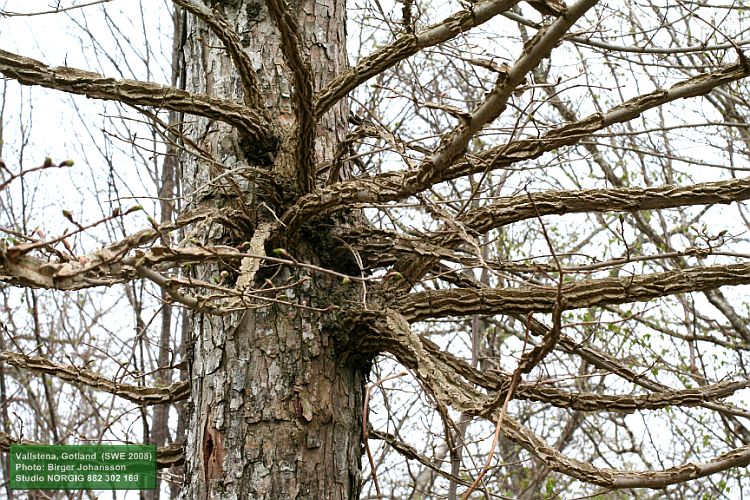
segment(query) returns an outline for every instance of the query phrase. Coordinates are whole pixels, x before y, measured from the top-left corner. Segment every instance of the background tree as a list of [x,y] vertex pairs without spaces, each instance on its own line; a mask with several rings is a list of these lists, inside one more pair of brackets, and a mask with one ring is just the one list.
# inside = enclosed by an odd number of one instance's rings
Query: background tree
[[[747,16],[740,5],[691,2],[623,3],[485,0],[472,4],[299,2],[174,0],[166,5],[101,0],[20,13],[2,9],[3,33],[40,33],[36,18],[64,19],[81,50],[52,35],[33,52],[23,36],[3,37],[2,194],[4,333],[0,342],[0,406],[4,444],[23,438],[41,442],[128,441],[157,443],[163,468],[185,463],[164,476],[172,495],[257,498],[456,497],[524,497],[589,495],[621,489],[623,495],[689,497],[747,494],[750,435],[746,405],[749,334],[745,285],[750,283],[743,201],[750,197],[748,169]],[[32,85],[70,94],[68,111],[57,113],[61,94],[24,90]],[[55,195],[62,181],[91,196]],[[346,15],[350,22],[350,56],[346,57]],[[58,138],[47,127],[76,131]],[[99,109],[81,95],[107,103]]]

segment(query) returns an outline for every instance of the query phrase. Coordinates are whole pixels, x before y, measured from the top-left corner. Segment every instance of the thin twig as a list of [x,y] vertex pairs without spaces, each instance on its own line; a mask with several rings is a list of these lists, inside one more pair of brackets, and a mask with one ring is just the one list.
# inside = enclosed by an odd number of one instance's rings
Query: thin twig
[[[490,468],[502,427],[502,423],[507,413],[507,408],[520,380],[522,371],[523,363],[521,361],[514,372],[499,416],[497,420],[490,451],[486,462],[480,473],[462,497],[462,500],[467,500],[471,494],[476,488]],[[528,313],[522,352],[524,352],[528,343],[532,313]]]
[[368,422],[369,402],[372,389],[381,385],[387,381],[408,375],[408,372],[400,372],[400,373],[380,379],[373,383],[368,385],[365,392],[362,421],[363,440],[370,464],[371,470],[371,474],[376,491],[377,496],[381,497],[382,495],[377,478],[376,467],[374,461],[368,442],[369,435],[368,430]]
[[90,2],[66,7],[58,7],[54,9],[43,11],[25,13],[0,10],[0,17],[30,17],[51,14],[56,14],[100,4],[111,2],[113,0],[95,0]]

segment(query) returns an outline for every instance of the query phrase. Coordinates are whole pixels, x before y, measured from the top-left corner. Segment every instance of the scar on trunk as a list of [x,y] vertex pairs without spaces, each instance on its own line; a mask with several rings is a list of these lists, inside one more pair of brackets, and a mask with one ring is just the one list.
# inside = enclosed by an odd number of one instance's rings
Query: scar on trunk
[[224,474],[223,467],[223,463],[226,452],[223,443],[223,434],[209,425],[210,419],[207,419],[204,434],[203,452],[204,468],[206,480],[217,479],[222,479]]

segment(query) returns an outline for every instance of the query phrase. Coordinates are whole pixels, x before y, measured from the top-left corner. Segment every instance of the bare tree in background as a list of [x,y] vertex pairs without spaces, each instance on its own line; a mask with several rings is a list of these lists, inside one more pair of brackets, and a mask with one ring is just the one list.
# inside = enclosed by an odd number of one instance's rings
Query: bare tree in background
[[[33,85],[108,102],[119,110],[104,134],[130,147],[131,171],[154,182],[137,193],[106,147],[96,156],[23,164],[28,127],[4,138],[15,154],[3,153],[3,245],[0,252],[4,323],[0,346],[0,411],[4,445],[22,439],[43,442],[119,439],[158,444],[162,469],[185,463],[163,477],[185,498],[533,498],[607,493],[615,497],[735,497],[749,492],[750,413],[742,399],[749,387],[750,311],[744,286],[750,284],[746,200],[750,198],[747,81],[748,15],[740,5],[691,2],[514,1],[365,3],[173,0],[173,59],[153,57],[148,15],[107,0],[52,9],[73,19],[98,57],[86,70],[0,49],[4,89]],[[65,229],[32,222],[39,198],[25,191],[53,171],[108,168],[107,191],[98,188],[99,215],[61,205]],[[132,313],[133,335],[120,345],[113,326],[124,307]],[[121,30],[123,19],[142,21],[143,48]],[[117,48],[108,52],[90,26],[105,23]],[[82,120],[80,134],[101,145],[100,133]],[[63,337],[55,317],[74,326],[79,337]],[[6,24],[36,13],[0,11]],[[81,403],[75,412],[65,398]]]

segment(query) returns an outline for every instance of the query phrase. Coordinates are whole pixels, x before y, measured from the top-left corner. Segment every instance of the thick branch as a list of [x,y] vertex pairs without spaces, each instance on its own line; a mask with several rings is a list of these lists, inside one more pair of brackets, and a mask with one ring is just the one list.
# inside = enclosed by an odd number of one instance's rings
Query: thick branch
[[[210,9],[203,4],[190,0],[174,0],[175,4],[182,7],[189,12],[203,20],[219,38],[222,42],[235,65],[242,83],[247,105],[263,112],[262,102],[258,82],[256,78],[251,59],[243,48],[240,37],[226,19],[219,13]],[[267,122],[271,121],[268,116],[264,116]]]
[[[532,194],[540,215],[558,215],[570,213],[620,211],[630,212],[644,210],[664,209],[703,204],[725,204],[750,199],[750,178],[702,183],[684,187],[672,186],[665,186],[654,188],[642,188],[599,189],[570,191],[551,191]],[[537,215],[527,195],[521,195],[498,200],[490,205],[469,211],[457,221],[469,230],[481,233],[512,223],[532,218]]]
[[[564,306],[566,310],[604,305],[645,301],[674,294],[708,290],[730,285],[750,284],[750,263],[736,264],[691,268],[660,273],[637,275],[632,277],[574,281],[563,286]],[[513,314],[533,312],[551,312],[555,303],[556,287],[525,287],[521,288],[436,290],[414,293],[399,299],[398,310],[411,322],[429,318],[452,316],[464,316],[472,314]]]
[[288,6],[284,0],[266,0],[267,5],[281,36],[281,48],[286,64],[293,76],[293,93],[292,97],[296,121],[294,142],[295,152],[294,170],[298,186],[302,194],[313,192],[315,185],[314,149],[316,121],[313,97],[313,88],[311,70],[309,62],[304,58],[302,53],[299,27]]
[[[562,351],[579,356],[599,369],[613,373],[627,381],[656,393],[669,393],[672,389],[651,379],[643,373],[634,371],[619,360],[593,347],[581,343],[564,334],[560,338],[558,344]],[[733,417],[738,416],[750,419],[750,413],[746,410],[715,401],[703,401],[699,406],[718,412],[723,415]],[[531,332],[538,336],[546,336],[548,328],[537,320],[531,320]],[[526,320],[522,315],[517,315],[515,319]]]
[[[374,330],[371,337],[357,347],[358,351],[390,352],[406,367],[423,374],[431,373],[451,386],[451,391],[459,391],[468,409],[477,414],[485,414],[493,411],[505,397],[510,384],[510,375],[488,371],[477,370],[464,361],[443,350],[424,336],[399,334],[399,328],[391,327],[396,323],[386,317],[393,313],[385,312],[386,319],[367,321],[367,328]],[[742,380],[716,383],[694,388],[676,390],[659,384],[651,393],[636,395],[599,394],[586,392],[570,392],[559,389],[543,382],[523,382],[518,385],[514,396],[520,399],[545,403],[560,408],[583,411],[610,411],[627,413],[644,410],[655,410],[671,406],[703,406],[720,411],[713,402],[750,386],[750,380]],[[485,395],[473,389],[473,384],[486,389],[489,393]],[[565,342],[570,344],[570,338],[563,336]]]
[[[536,456],[552,469],[582,481],[613,489],[634,488],[659,488],[703,477],[735,467],[742,467],[750,464],[750,446],[740,447],[718,456],[710,461],[702,464],[688,463],[667,469],[630,472],[600,468],[568,457],[549,445],[533,432],[510,417],[503,419],[503,430],[507,438],[519,444]],[[499,410],[489,417],[491,421],[498,416]]]
[[85,368],[59,364],[42,357],[28,356],[6,351],[0,353],[0,362],[14,366],[20,369],[48,374],[69,382],[82,384],[92,388],[118,396],[141,405],[149,405],[170,403],[186,399],[190,396],[189,382],[178,382],[166,387],[141,387],[129,384],[118,383],[114,380],[97,374]]
[[[167,262],[190,263],[220,258],[220,254],[209,249],[191,247],[174,252],[164,247],[153,247],[147,252],[138,250],[135,256],[129,255],[131,251],[153,244],[155,240],[161,239],[174,230],[190,225],[230,224],[226,219],[233,216],[232,211],[201,207],[184,213],[173,224],[162,224],[156,229],[145,229],[84,256],[77,256],[68,260],[51,261],[32,255],[35,250],[55,251],[54,246],[62,240],[62,236],[43,241],[33,241],[9,247],[0,244],[0,281],[24,287],[62,290],[67,291],[83,289],[98,286],[109,286],[137,278],[136,265],[155,265]],[[221,247],[227,252],[240,254],[235,248]]]
[[184,443],[181,442],[159,448],[157,448],[157,468],[160,469],[175,467],[182,465],[184,462]]
[[[623,394],[599,394],[587,392],[568,392],[543,382],[520,382],[514,394],[515,398],[551,404],[556,407],[582,411],[604,411],[629,413],[644,410],[655,410],[671,406],[703,406],[716,400],[728,397],[740,390],[750,387],[750,380],[740,380],[715,383],[693,388],[676,390],[665,386],[661,386],[646,394],[633,395]],[[498,393],[503,398],[510,384],[510,375],[478,370],[474,368],[462,359],[454,357],[451,353],[444,351],[423,336],[422,341],[433,362],[447,373],[454,373],[464,378],[468,382]],[[545,328],[544,332],[547,336],[549,330]],[[571,340],[563,335],[566,342]]]
[[398,173],[386,173],[370,178],[362,178],[337,184],[317,191],[302,198],[283,215],[279,228],[284,227],[293,232],[309,217],[335,212],[353,203],[369,204],[396,201],[423,191],[433,183],[454,179],[466,175],[506,167],[519,162],[532,160],[549,151],[574,144],[586,137],[609,126],[636,118],[646,111],[678,99],[688,98],[705,94],[717,87],[747,77],[750,73],[750,69],[740,62],[683,81],[666,90],[659,90],[637,97],[611,109],[604,114],[596,113],[581,120],[557,128],[538,138],[521,140],[492,148],[481,154],[477,161],[457,163],[446,167],[440,176],[425,183],[419,183],[416,169]]
[[440,180],[445,169],[452,164],[464,153],[471,138],[486,125],[500,116],[513,92],[524,80],[527,74],[535,68],[543,58],[549,57],[552,50],[559,42],[568,30],[590,9],[596,4],[598,0],[580,0],[569,8],[564,16],[558,17],[552,24],[541,29],[525,46],[521,56],[507,73],[500,73],[493,89],[482,104],[465,120],[452,131],[444,136],[431,158],[423,163],[417,176],[417,183],[421,185],[432,184]]
[[[439,279],[449,282],[455,282],[458,288],[465,288],[458,283],[465,279],[466,275],[442,263],[453,262],[467,268],[485,267],[496,272],[525,273],[556,272],[556,265],[548,263],[531,263],[527,264],[499,259],[481,259],[452,244],[466,241],[454,233],[440,230],[420,236],[412,235],[407,236],[396,231],[367,228],[345,228],[337,235],[360,253],[365,268],[370,269],[395,266],[394,270],[400,272],[412,283],[418,281],[422,275],[409,271],[423,265]],[[726,255],[720,250],[716,250],[706,246],[686,247],[684,250],[642,255],[630,255],[584,264],[570,264],[562,267],[563,272],[573,274],[618,268],[630,263],[650,261],[660,261],[683,257],[714,255]],[[705,340],[723,345],[724,341],[708,336]]]
[[623,123],[638,117],[646,111],[679,99],[685,99],[707,94],[717,87],[745,78],[750,74],[750,68],[743,60],[731,65],[722,67],[714,71],[700,74],[680,82],[668,89],[660,89],[631,99],[603,113],[596,113],[580,120],[557,128],[539,138],[527,139],[492,148],[478,156],[481,161],[474,163],[461,163],[450,166],[446,172],[446,180],[473,173],[505,167],[517,162],[531,160],[557,148],[574,144],[598,131],[615,124]]
[[417,34],[406,34],[391,44],[377,50],[363,59],[354,67],[337,77],[318,93],[316,100],[316,115],[321,116],[352,90],[372,77],[382,72],[423,49],[443,43],[472,28],[480,25],[513,7],[519,0],[487,0],[474,4],[469,8],[458,12]]
[[[395,311],[388,310],[374,315],[363,315],[362,319],[372,331],[360,341],[365,349],[370,342],[381,343],[403,363],[411,368],[414,374],[438,401],[468,415],[480,416],[494,422],[499,418],[499,403],[503,399],[496,394],[489,396],[494,404],[477,404],[484,398],[470,385],[465,383],[440,366],[438,359],[428,354],[427,347],[419,337],[413,333],[405,319]],[[502,422],[502,429],[507,438],[525,448],[554,470],[583,481],[614,489],[643,487],[658,488],[705,476],[734,467],[746,466],[750,461],[750,446],[739,447],[723,454],[704,464],[689,463],[663,470],[633,472],[598,468],[568,457],[549,445],[533,432],[512,418],[505,416]]]
[[197,94],[192,94],[186,91],[150,82],[131,80],[119,80],[102,76],[96,73],[67,67],[50,67],[39,61],[5,51],[0,50],[0,73],[25,85],[37,85],[74,94],[85,95],[91,98],[116,101],[135,106],[150,106],[197,115],[224,122],[235,127],[244,135],[262,144],[275,147],[277,140],[274,133],[274,128],[254,109],[227,101]]

